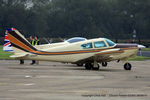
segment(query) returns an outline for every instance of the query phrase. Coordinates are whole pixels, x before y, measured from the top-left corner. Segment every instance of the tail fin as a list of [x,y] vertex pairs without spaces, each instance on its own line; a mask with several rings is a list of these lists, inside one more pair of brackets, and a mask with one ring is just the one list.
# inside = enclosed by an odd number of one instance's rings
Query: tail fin
[[8,39],[7,30],[5,33],[4,43],[3,47],[3,51],[14,52],[11,46],[10,40]]
[[7,31],[8,37],[10,41],[15,54],[16,55],[11,57],[21,57],[25,56],[31,52],[33,53],[37,51],[37,49],[31,45],[29,41],[17,30],[14,28],[10,28],[12,29],[7,29]]

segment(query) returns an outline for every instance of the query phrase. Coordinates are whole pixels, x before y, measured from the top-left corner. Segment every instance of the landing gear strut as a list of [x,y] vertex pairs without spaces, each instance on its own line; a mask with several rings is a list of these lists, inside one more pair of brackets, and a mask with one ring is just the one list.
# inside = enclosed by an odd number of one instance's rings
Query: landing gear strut
[[131,70],[132,66],[130,63],[125,63],[124,65],[124,69],[127,70]]
[[94,61],[92,69],[95,70],[99,70],[99,65],[97,61]]

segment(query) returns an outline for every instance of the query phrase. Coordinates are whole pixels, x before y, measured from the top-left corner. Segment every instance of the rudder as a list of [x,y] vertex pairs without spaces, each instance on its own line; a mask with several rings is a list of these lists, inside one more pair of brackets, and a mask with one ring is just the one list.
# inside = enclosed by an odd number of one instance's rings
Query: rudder
[[7,29],[7,34],[10,41],[13,49],[16,56],[17,58],[18,55],[22,55],[26,54],[30,52],[35,53],[33,52],[37,51],[37,49],[31,45],[29,41],[17,30],[14,28],[9,28],[11,29]]

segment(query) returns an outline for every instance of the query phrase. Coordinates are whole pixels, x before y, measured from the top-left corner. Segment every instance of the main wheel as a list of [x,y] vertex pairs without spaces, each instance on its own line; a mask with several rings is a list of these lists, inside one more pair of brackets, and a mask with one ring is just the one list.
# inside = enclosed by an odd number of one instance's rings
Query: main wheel
[[92,69],[93,65],[90,63],[86,63],[85,65],[85,69],[90,70]]
[[92,67],[93,70],[99,70],[99,64],[97,65],[98,67]]
[[124,65],[124,69],[127,70],[131,70],[132,66],[130,63],[125,63]]
[[105,67],[107,66],[107,62],[102,62],[102,66]]
[[83,66],[83,63],[77,63],[79,64],[75,64],[78,66]]

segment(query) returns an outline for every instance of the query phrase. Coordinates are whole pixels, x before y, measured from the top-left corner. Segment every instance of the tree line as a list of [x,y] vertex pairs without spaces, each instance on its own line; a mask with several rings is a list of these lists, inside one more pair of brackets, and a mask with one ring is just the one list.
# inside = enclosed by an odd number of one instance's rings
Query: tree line
[[89,38],[101,37],[105,37],[115,39],[129,39],[133,38],[133,33],[137,39],[150,39],[150,0],[0,0],[0,37],[5,35],[1,33],[4,33],[7,28],[13,27],[17,29],[27,37],[31,35],[37,35],[41,37],[58,37],[66,38],[78,36]]

